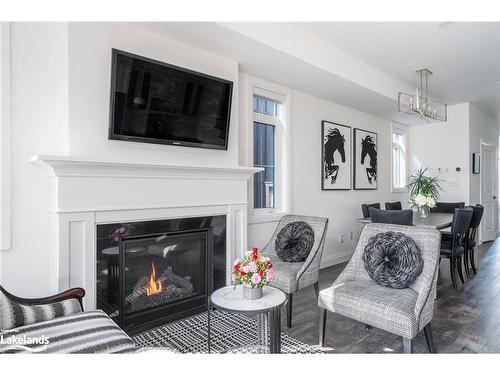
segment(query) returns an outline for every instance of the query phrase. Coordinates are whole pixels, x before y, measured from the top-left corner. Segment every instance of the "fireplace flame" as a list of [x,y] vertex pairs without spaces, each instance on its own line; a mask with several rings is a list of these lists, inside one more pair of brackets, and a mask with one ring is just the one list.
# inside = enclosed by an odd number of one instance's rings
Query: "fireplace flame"
[[149,280],[148,287],[146,287],[146,294],[147,296],[151,296],[160,293],[162,290],[162,286],[161,282],[156,280],[156,272],[154,263],[152,263],[152,269]]

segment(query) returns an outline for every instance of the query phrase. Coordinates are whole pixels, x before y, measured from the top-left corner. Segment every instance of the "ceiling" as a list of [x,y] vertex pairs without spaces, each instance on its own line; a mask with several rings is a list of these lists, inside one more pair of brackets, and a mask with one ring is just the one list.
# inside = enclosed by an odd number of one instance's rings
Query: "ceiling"
[[448,22],[441,23],[419,22],[392,23],[386,22],[340,22],[338,23],[302,23],[298,25],[324,39],[349,54],[384,72],[408,85],[415,86],[418,82],[418,78],[414,71],[419,68],[427,67],[434,73],[430,80],[430,97],[452,104],[470,102],[500,119],[500,23]]
[[281,23],[257,22],[249,23],[180,22],[172,23],[160,22],[156,23],[134,23],[137,27],[181,41],[237,61],[241,71],[385,118],[410,124],[417,117],[407,118],[398,115],[396,108],[397,92],[412,90],[419,84],[415,69],[426,67],[434,72],[429,82],[429,95],[435,99],[450,104],[469,102],[500,120],[500,23],[431,23],[427,22],[413,23],[330,22],[326,23]]

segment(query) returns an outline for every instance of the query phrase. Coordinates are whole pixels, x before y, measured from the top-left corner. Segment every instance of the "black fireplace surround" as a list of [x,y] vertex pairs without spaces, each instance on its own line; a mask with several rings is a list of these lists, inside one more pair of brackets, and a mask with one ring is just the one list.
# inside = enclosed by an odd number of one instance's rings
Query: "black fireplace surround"
[[220,288],[226,284],[226,215],[215,216],[162,220],[105,224],[97,226],[97,276],[96,281],[97,307],[105,312],[123,329],[129,333],[139,332],[167,322],[180,319],[206,310],[208,297],[214,289]]

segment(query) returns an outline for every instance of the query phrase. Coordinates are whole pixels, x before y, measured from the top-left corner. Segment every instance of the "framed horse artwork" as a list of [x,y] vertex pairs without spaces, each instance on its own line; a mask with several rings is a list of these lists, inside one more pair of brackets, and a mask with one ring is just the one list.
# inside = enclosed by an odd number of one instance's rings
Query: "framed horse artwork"
[[378,150],[377,151],[378,141],[377,133],[355,128],[354,133],[353,151],[354,155],[354,190],[374,190],[378,188],[378,166],[377,162]]
[[327,121],[322,121],[322,190],[351,190],[351,127]]

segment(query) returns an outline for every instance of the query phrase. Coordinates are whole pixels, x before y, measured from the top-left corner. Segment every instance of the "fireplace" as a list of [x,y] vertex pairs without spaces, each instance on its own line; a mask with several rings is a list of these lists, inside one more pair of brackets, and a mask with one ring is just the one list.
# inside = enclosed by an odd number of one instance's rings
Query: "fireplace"
[[191,315],[206,310],[208,297],[212,291],[225,285],[226,279],[226,215],[215,216],[136,222],[105,224],[97,225],[97,268],[96,287],[97,307],[106,312],[121,327],[129,332],[136,332]]

